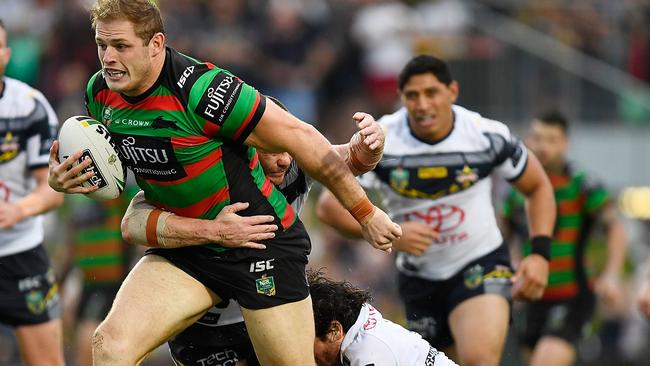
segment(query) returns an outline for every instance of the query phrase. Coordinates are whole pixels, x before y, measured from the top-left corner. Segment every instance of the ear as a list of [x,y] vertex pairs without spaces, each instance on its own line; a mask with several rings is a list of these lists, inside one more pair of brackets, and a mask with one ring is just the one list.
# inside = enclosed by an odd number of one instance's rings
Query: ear
[[330,324],[327,335],[327,340],[330,342],[342,342],[343,339],[345,335],[345,333],[342,326],[340,322],[339,322],[335,320],[330,323]]
[[157,32],[152,38],[149,43],[150,51],[151,49],[152,56],[156,56],[165,50],[165,36],[162,32]]
[[454,103],[456,102],[458,95],[459,91],[459,87],[458,83],[454,80],[452,80],[448,87],[451,93],[451,102]]

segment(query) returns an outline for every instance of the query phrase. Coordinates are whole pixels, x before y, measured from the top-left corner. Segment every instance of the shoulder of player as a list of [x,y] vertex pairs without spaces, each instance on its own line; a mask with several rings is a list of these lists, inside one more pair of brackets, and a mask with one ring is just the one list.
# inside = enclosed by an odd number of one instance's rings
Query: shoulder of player
[[40,119],[41,115],[46,114],[47,109],[51,107],[47,99],[42,92],[19,80],[7,77],[5,77],[6,89],[7,95],[11,94],[15,101],[19,106],[19,110],[25,111],[21,113],[34,115],[38,113]]
[[178,92],[184,94],[189,94],[197,80],[202,76],[206,74],[216,74],[223,70],[208,62],[203,62],[182,53],[168,46],[166,51],[168,58],[165,63],[165,85],[174,92]]
[[455,105],[453,109],[456,117],[456,123],[466,126],[468,128],[472,128],[484,133],[496,133],[502,135],[510,135],[510,129],[505,123],[485,117],[476,112],[471,111],[462,107]]

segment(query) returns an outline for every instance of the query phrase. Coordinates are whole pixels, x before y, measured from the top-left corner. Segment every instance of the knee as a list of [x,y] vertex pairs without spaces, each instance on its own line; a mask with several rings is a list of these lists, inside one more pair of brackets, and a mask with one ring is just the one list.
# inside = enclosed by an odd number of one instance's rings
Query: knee
[[93,364],[96,365],[111,365],[118,364],[124,361],[124,357],[131,355],[131,351],[128,347],[128,340],[119,336],[111,326],[104,323],[101,323],[94,332],[91,339]]

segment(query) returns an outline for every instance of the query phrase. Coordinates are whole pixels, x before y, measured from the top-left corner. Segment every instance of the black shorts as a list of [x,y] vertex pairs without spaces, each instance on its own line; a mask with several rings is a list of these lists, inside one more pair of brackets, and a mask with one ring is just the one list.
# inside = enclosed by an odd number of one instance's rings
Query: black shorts
[[49,264],[49,260],[46,252],[42,245],[23,252],[0,258],[0,322],[10,326],[33,325],[47,322],[60,317],[60,298],[54,273]]
[[551,302],[543,301],[527,304],[525,306],[525,323],[523,327],[523,331],[520,335],[521,340],[526,347],[533,348],[541,337],[546,336],[554,336],[562,339],[575,346],[583,338],[583,330],[588,323],[592,320],[594,314],[596,301],[595,295],[590,290],[584,290],[572,299],[563,301],[555,301]]
[[84,286],[81,295],[77,311],[77,318],[80,320],[93,321],[100,322],[104,320],[110,309],[120,287],[120,284],[116,284],[112,285]]
[[263,241],[267,249],[234,249],[218,252],[202,246],[195,246],[173,249],[151,248],[144,254],[154,254],[165,258],[213,291],[223,300],[236,299],[242,307],[249,309],[264,309],[305,299],[309,294],[305,271],[311,247],[309,238],[300,219],[290,229],[281,233],[271,241]]
[[194,324],[168,342],[172,358],[177,365],[192,366],[214,365],[219,366],[233,365],[237,361],[246,360],[248,366],[259,366],[254,350],[244,323],[241,322],[217,327],[210,327]]
[[501,295],[511,303],[511,278],[513,274],[507,246],[504,244],[492,252],[468,264],[456,274],[447,280],[433,281],[399,273],[399,292],[405,305],[406,315],[409,329],[418,333],[434,347],[440,349],[450,346],[454,343],[448,321],[449,315],[454,308],[467,299],[484,294],[493,293]]

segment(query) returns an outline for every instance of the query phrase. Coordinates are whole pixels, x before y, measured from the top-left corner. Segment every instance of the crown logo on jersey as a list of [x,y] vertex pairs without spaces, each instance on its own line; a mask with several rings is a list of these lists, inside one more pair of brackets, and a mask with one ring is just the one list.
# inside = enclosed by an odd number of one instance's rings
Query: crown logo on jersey
[[478,173],[478,169],[471,168],[466,164],[461,171],[456,171],[456,181],[461,184],[463,188],[467,188],[477,181],[479,178]]
[[11,132],[7,132],[0,142],[0,162],[8,161],[16,157],[19,151],[19,145],[18,136],[14,136]]
[[104,110],[102,118],[102,123],[106,126],[110,126],[110,125],[112,122],[112,107],[108,106],[104,109]]

